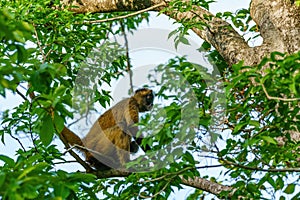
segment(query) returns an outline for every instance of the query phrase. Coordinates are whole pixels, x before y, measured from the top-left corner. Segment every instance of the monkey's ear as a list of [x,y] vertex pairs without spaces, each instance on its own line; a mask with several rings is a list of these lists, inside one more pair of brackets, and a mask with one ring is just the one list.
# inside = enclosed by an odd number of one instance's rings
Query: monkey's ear
[[141,89],[137,89],[135,92],[136,95],[138,92],[149,90],[145,88],[139,88]]

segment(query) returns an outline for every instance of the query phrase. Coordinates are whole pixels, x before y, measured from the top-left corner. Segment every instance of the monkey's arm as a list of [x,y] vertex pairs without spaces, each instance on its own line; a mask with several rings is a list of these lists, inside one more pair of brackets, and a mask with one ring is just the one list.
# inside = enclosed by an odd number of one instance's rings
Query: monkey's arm
[[139,145],[135,142],[137,141],[131,141],[130,146],[130,152],[132,153],[136,153],[138,151],[139,147]]
[[138,151],[138,150],[140,146],[144,152],[145,152],[151,149],[151,148],[148,144],[144,147],[145,146],[141,146],[141,145],[143,138],[135,138],[134,136],[135,141],[132,141],[130,144],[130,152],[135,153]]

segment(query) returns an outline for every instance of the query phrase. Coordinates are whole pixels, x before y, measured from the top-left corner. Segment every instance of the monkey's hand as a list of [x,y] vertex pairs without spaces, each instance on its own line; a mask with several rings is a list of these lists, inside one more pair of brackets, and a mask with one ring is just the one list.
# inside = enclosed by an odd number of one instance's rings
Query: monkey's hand
[[149,151],[147,150],[151,150],[151,148],[148,144],[144,147],[145,146],[141,146],[141,145],[143,138],[135,138],[136,143],[142,148],[144,152]]
[[139,146],[136,141],[132,141],[130,144],[130,152],[132,153],[136,153],[138,151],[139,147]]

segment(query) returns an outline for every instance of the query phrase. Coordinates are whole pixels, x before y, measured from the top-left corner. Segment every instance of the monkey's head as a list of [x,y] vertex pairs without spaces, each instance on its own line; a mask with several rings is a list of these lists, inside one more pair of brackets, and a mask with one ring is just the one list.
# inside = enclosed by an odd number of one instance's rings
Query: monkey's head
[[139,109],[139,112],[143,112],[151,110],[153,106],[154,95],[152,90],[146,88],[143,88],[136,90],[134,96],[133,96],[136,101],[137,101]]

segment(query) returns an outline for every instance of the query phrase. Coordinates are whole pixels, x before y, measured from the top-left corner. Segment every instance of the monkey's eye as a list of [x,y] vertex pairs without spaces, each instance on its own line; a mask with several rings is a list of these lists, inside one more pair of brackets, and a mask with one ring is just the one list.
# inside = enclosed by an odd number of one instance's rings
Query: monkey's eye
[[153,102],[153,95],[150,95],[150,94],[146,96],[146,101],[148,104],[152,104]]

